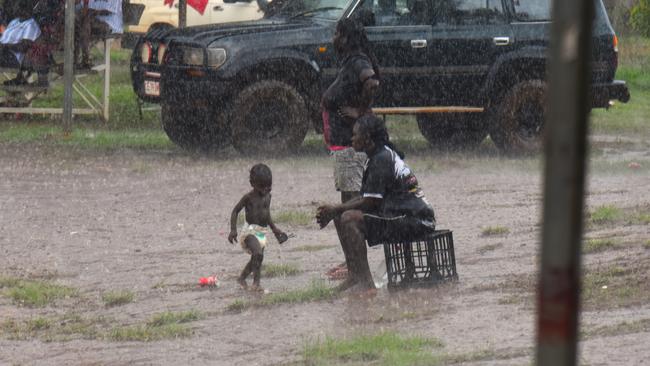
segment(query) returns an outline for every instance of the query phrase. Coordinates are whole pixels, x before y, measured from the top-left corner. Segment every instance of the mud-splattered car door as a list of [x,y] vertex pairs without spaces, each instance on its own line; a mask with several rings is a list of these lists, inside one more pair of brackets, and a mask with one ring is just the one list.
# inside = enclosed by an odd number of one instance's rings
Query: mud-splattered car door
[[481,88],[491,67],[499,57],[512,50],[515,41],[510,23],[508,0],[433,0],[434,10],[433,40],[430,47],[431,59],[435,64],[435,72],[430,92],[432,96],[431,103],[439,105],[459,104],[467,106],[475,106],[481,103]]

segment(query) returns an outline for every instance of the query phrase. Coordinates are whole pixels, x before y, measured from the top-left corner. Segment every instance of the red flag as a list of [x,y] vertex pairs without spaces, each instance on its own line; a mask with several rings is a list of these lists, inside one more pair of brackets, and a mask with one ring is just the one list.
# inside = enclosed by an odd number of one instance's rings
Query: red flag
[[202,15],[203,15],[207,6],[208,2],[208,0],[187,0],[187,4],[195,9]]

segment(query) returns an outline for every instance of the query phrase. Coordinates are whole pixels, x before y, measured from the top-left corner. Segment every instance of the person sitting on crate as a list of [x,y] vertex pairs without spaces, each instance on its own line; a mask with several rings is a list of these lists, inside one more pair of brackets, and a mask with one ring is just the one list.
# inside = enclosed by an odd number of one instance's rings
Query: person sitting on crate
[[334,220],[348,268],[348,276],[338,288],[344,290],[354,287],[359,290],[374,289],[374,285],[367,258],[366,240],[370,246],[398,240],[402,241],[416,239],[435,231],[435,216],[433,208],[426,200],[415,176],[403,159],[404,155],[394,147],[390,140],[384,121],[373,114],[365,114],[356,121],[353,131],[352,146],[357,151],[365,151],[369,158],[364,170],[360,197],[338,205],[325,205],[318,208],[316,218],[321,228],[326,227],[330,221]]
[[26,53],[34,44],[41,34],[40,28],[38,24],[32,16],[32,2],[23,0],[15,3],[15,18],[9,22],[0,39],[0,67],[7,68],[14,68],[19,70],[15,79],[9,80],[4,82],[5,85],[25,85],[27,82],[27,77],[23,68],[23,63]]
[[[78,18],[77,27],[77,44],[75,47],[75,61],[77,64],[77,69],[91,69],[93,65],[90,56],[90,49],[91,43],[108,37],[112,35],[121,35],[123,32],[123,13],[122,0],[82,0],[77,6],[77,14]],[[79,52],[81,58],[79,61]]]

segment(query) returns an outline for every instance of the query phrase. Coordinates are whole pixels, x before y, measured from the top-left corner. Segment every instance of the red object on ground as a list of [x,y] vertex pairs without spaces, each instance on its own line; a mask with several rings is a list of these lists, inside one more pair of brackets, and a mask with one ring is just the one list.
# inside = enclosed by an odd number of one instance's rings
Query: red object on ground
[[218,283],[217,277],[215,276],[211,276],[207,277],[201,277],[199,280],[199,285],[203,287],[204,286],[216,286]]

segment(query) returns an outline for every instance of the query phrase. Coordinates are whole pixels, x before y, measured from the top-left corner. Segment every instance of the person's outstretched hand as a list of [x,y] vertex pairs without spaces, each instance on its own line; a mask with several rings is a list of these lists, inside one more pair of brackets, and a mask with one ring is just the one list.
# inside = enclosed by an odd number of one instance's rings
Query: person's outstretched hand
[[274,234],[279,244],[282,244],[288,240],[288,235],[280,230],[276,231],[278,232],[274,232]]
[[332,219],[334,218],[335,210],[334,211],[334,206],[328,205],[323,205],[325,206],[321,206],[317,209],[316,220],[319,225],[321,229],[327,226]]
[[237,242],[237,232],[235,231],[231,231],[228,237],[228,241],[232,244],[235,244],[233,243]]

